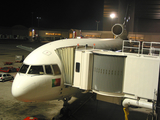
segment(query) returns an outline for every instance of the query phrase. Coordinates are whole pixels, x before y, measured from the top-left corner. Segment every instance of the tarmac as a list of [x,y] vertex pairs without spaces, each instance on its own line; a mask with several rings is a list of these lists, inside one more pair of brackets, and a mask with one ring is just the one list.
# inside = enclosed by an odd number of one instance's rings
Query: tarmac
[[[60,111],[63,106],[63,101],[53,100],[52,101],[40,102],[27,103],[18,101],[12,96],[11,91],[12,81],[8,81],[4,82],[0,82],[0,120],[24,120],[27,116],[40,118],[37,120],[52,120],[52,118],[59,116]],[[125,120],[124,114],[122,106],[97,100],[96,99],[96,95],[91,93],[80,93],[82,94],[78,94],[72,98],[69,102],[70,116],[67,117],[69,118],[63,118],[63,120]],[[25,58],[29,53],[28,51],[25,51],[18,48],[16,46],[20,44],[30,47],[35,48],[43,44],[41,43],[34,43],[23,41],[9,41],[5,40],[0,42],[0,67],[12,66],[15,67],[20,67],[22,63],[15,63],[15,56],[18,55],[24,55]],[[151,110],[142,108],[129,108],[130,113],[129,114],[129,120],[148,120],[146,119],[151,120],[151,118],[150,114]],[[13,65],[4,65],[4,62],[13,62]],[[11,75],[15,76],[17,72],[12,72]]]

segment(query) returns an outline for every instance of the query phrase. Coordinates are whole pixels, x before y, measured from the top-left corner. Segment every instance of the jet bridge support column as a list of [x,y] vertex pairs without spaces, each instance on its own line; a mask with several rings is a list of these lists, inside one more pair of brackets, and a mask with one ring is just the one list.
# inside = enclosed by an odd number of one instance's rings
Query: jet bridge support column
[[158,88],[157,99],[156,108],[157,120],[160,120],[160,75],[159,73],[159,77]]
[[125,120],[128,120],[129,111],[128,107],[124,107],[123,109],[125,116]]

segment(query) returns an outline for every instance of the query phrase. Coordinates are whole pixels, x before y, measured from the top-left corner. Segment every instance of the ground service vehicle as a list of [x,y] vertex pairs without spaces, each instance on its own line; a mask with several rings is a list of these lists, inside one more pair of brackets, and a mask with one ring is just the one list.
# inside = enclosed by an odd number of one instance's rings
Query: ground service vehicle
[[0,81],[4,81],[2,82],[9,80],[13,80],[15,78],[13,76],[7,73],[0,73]]

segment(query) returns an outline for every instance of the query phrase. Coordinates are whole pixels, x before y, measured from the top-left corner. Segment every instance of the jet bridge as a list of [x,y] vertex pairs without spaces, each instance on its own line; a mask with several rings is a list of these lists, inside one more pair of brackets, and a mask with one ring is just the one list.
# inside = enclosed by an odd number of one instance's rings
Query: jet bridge
[[[75,54],[74,73],[73,86],[82,89],[88,90],[92,90],[98,93],[102,93],[107,95],[118,96],[122,96],[124,97],[128,95],[131,97],[140,97],[152,100],[152,99],[156,99],[155,92],[157,92],[159,77],[159,68],[160,60],[159,53],[160,49],[156,48],[153,47],[153,44],[156,44],[156,46],[160,45],[160,44],[157,43],[151,43],[151,47],[147,46],[143,47],[141,51],[139,46],[141,42],[133,42],[134,46],[125,46],[126,41],[124,41],[123,51],[126,51],[124,52],[116,52],[100,50],[93,49],[87,50],[77,50],[76,49]],[[145,49],[145,54],[140,54],[140,52],[144,52]],[[145,42],[141,45],[144,45],[149,43]],[[156,53],[152,53],[154,48],[154,51]],[[131,50],[134,53],[130,53]],[[129,52],[125,52],[127,51],[127,48]],[[129,40],[129,44],[131,44],[130,42]],[[148,51],[147,55],[146,51]]]
[[[99,97],[105,101],[108,96],[118,99],[116,101],[112,100],[109,101],[116,103],[120,104],[123,99],[123,105],[126,106],[131,105],[153,109],[156,100],[160,98],[160,94],[158,91],[159,86],[160,60],[160,43],[150,42],[152,43],[146,42],[141,43],[136,41],[124,41],[123,45],[122,52],[115,52],[97,49],[91,48],[81,47],[83,48],[71,47],[72,54],[66,53],[72,55],[72,57],[67,57],[62,59],[63,54],[59,54],[63,64],[64,64],[64,70],[71,72],[65,72],[65,83],[77,88],[94,92],[103,97]],[[71,64],[63,62],[64,61],[70,61]],[[67,73],[69,76],[71,77],[67,77]],[[156,104],[159,106],[159,102]]]
[[75,87],[86,90],[89,90],[97,94],[97,99],[121,105],[121,103],[124,107],[126,117],[128,113],[127,111],[129,105],[147,108],[152,109],[153,115],[155,111],[158,115],[160,112],[159,108],[160,106],[160,87],[159,83],[160,63],[160,43],[154,42],[143,42],[143,43],[135,41],[124,41],[123,43],[122,52],[116,52],[101,50],[92,49],[90,50],[75,50],[74,76],[73,83],[72,87]]
[[110,52],[102,52],[96,51],[98,52],[93,52],[94,60],[93,78],[92,81],[92,90],[97,93],[101,94],[102,93],[107,96],[120,96],[132,98],[136,99],[138,98],[142,98],[152,100],[156,100],[157,98],[156,94],[158,89],[159,75],[159,69],[160,59],[159,57],[145,56],[137,55],[133,54],[129,54]]

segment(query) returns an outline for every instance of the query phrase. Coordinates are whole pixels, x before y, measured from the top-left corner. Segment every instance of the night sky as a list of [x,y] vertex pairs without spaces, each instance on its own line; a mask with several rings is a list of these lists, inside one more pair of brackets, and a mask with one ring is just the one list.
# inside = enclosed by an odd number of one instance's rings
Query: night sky
[[103,10],[104,1],[102,0],[79,0],[81,1],[73,0],[56,0],[58,1],[53,0],[51,1],[37,1],[39,2],[34,1],[28,2],[30,1],[24,2],[25,1],[17,2],[13,1],[9,2],[3,2],[0,7],[1,13],[0,22],[0,26],[9,27],[11,27],[15,25],[23,25],[27,27],[32,27],[30,26],[37,27],[38,25],[38,21],[35,17],[41,17],[41,19],[39,22],[39,26],[43,28],[62,29],[72,29],[70,28],[77,29],[96,30],[96,20],[100,21],[99,25],[99,29],[102,30]]

